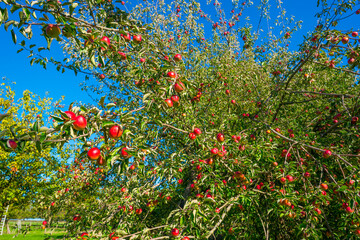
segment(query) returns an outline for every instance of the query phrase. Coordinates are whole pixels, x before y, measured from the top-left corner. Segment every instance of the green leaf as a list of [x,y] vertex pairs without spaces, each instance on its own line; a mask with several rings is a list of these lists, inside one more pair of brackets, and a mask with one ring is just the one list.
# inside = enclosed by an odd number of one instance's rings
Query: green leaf
[[114,103],[110,103],[106,105],[106,108],[109,109],[117,105]]
[[102,127],[104,128],[105,127],[114,125],[114,122],[110,121],[104,121],[106,122],[102,122]]
[[17,42],[17,38],[15,33],[13,29],[11,31],[12,39],[15,45]]

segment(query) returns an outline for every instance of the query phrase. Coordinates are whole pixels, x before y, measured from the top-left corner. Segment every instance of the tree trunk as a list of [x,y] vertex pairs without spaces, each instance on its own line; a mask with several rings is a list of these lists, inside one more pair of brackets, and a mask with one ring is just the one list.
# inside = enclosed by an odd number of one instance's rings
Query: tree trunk
[[12,233],[10,231],[9,221],[10,220],[6,219],[5,224],[7,230],[7,234],[8,234]]

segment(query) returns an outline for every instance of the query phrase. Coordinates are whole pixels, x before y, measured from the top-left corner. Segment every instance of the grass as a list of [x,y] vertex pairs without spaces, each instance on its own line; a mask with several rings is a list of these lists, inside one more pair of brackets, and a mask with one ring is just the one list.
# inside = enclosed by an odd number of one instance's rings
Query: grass
[[[22,221],[21,224],[21,229],[24,230],[31,224],[31,230],[25,235],[21,233],[16,237],[14,237],[17,230],[17,221],[9,221],[10,230],[12,234],[6,234],[6,229],[4,226],[4,233],[1,237],[0,235],[0,240],[26,239],[27,240],[45,240],[65,239],[65,235],[64,228],[60,229],[64,226],[65,222],[61,222],[55,223],[53,227],[55,226],[60,228],[56,228],[53,232],[52,230],[54,229],[47,229],[46,234],[42,228],[41,230],[42,224],[42,222],[28,221]],[[52,232],[52,235],[49,234]]]
[[20,234],[15,238],[12,237],[16,235],[14,234],[5,234],[1,236],[0,235],[0,240],[24,239],[29,240],[44,240],[46,239],[51,240],[60,239],[64,239],[65,235],[65,233],[63,232],[54,232],[52,235],[44,233],[44,230],[35,230],[30,232],[24,236],[24,234]]

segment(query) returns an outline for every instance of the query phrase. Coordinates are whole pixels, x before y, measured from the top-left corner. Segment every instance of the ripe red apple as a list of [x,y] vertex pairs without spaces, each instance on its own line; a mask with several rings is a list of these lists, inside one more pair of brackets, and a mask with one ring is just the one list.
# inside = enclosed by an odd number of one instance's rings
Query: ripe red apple
[[327,190],[328,189],[328,185],[326,184],[321,184],[320,186],[323,190]]
[[173,107],[173,103],[171,99],[166,99],[165,102],[168,107]]
[[171,101],[174,103],[179,103],[179,97],[177,95],[173,95],[172,97],[171,95]]
[[116,125],[112,126],[109,130],[109,134],[110,138],[114,139],[118,138],[122,136],[123,131],[120,126]]
[[216,155],[218,154],[219,150],[217,148],[213,148],[212,150],[211,148],[211,154]]
[[357,37],[358,36],[358,32],[352,32],[351,36],[352,34],[352,37]]
[[81,218],[80,214],[75,214],[73,218],[73,221],[80,221],[81,219]]
[[118,53],[120,56],[122,60],[126,60],[126,58],[127,58],[125,53],[118,51]]
[[13,140],[7,140],[7,144],[6,142],[7,146],[8,147],[14,150],[15,149],[17,148],[17,143]]
[[47,225],[47,221],[43,221],[42,224],[43,225]]
[[189,134],[189,138],[192,140],[196,139],[196,134],[192,132],[190,133]]
[[[74,113],[71,111],[65,111],[65,113],[68,117],[70,120],[74,120],[76,116],[75,113]],[[63,116],[62,118],[64,118]]]
[[92,148],[87,152],[87,154],[88,158],[92,160],[97,160],[100,156],[101,152],[99,151],[101,150],[96,147]]
[[176,78],[176,73],[172,71],[169,71],[167,74],[168,77],[172,78]]
[[109,46],[111,42],[110,41],[110,40],[107,36],[103,36],[100,41],[101,41],[105,43]]
[[127,35],[120,35],[126,40],[124,41],[128,41],[127,42],[131,40],[131,37],[129,33],[125,34]]
[[355,58],[351,58],[348,60],[348,64],[353,64],[355,62]]
[[174,59],[177,63],[178,62],[182,60],[182,56],[180,54],[176,54],[174,57]]
[[178,184],[183,184],[183,179],[179,179],[178,182]]
[[133,41],[136,43],[140,43],[142,40],[141,35],[134,35],[133,37]]
[[73,122],[73,127],[75,130],[79,130],[80,131],[85,129],[87,125],[87,121],[86,121],[85,117],[84,117],[80,115],[76,117],[72,120],[75,120],[74,124]]
[[174,88],[177,93],[178,91],[178,93],[183,91],[184,90],[184,86],[182,82],[180,80],[179,82],[174,84]]
[[226,95],[230,95],[230,90],[228,89],[225,91]]
[[58,25],[49,24],[46,28],[46,35],[51,38],[56,38],[60,35],[61,31]]
[[179,230],[177,228],[173,228],[171,232],[171,235],[175,237],[179,235]]
[[217,136],[217,141],[219,142],[223,142],[224,140],[224,135],[222,133],[218,133]]
[[196,135],[200,135],[202,133],[200,129],[198,128],[194,128],[193,134],[194,133]]
[[349,42],[349,38],[346,36],[342,38],[341,41],[343,44],[347,44]]
[[181,239],[183,240],[190,240],[190,238],[186,236],[183,238]]
[[126,153],[127,148],[125,147],[121,149],[121,153],[122,157],[126,158],[130,156],[129,155],[127,151]]
[[325,150],[323,153],[323,157],[325,158],[329,158],[332,154],[333,153],[329,150]]
[[140,215],[142,213],[142,209],[140,208],[141,209],[137,209],[135,210],[136,214]]
[[134,168],[136,168],[134,164],[133,163],[130,167],[130,171],[131,169],[132,171],[136,169]]
[[290,182],[294,181],[293,177],[289,175],[286,176],[286,177],[289,182]]
[[310,177],[310,173],[309,172],[305,172],[304,175],[305,179],[306,178]]
[[107,77],[103,74],[100,74],[99,77],[101,79],[105,79]]

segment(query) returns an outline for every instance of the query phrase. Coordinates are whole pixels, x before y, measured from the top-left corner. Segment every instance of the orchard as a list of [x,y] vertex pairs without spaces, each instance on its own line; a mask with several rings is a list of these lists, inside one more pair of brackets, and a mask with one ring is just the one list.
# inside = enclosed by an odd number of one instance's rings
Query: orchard
[[[359,83],[360,51],[357,24],[340,30],[341,22],[350,19],[355,23],[360,19],[359,1],[319,1],[316,26],[311,33],[302,33],[303,41],[294,52],[291,48],[293,35],[301,31],[298,23],[287,17],[285,11],[280,11],[278,22],[267,32],[259,28],[261,21],[268,21],[270,9],[282,9],[281,1],[206,1],[187,0],[161,1],[143,0],[137,5],[126,2],[109,0],[63,1],[47,0],[32,1],[0,0],[0,21],[22,52],[28,52],[30,64],[55,65],[59,72],[71,71],[86,78],[83,89],[91,94],[98,104],[70,104],[65,112],[59,108],[33,118],[34,112],[21,111],[8,95],[1,99],[1,155],[13,160],[1,166],[0,209],[12,204],[32,202],[46,220],[44,227],[51,227],[53,217],[60,213],[65,213],[67,239],[328,239],[357,239],[360,235],[360,188],[359,184],[360,136],[359,128],[360,106]],[[18,162],[31,152],[45,170],[39,174],[35,168],[28,183],[35,187],[31,193],[25,189],[20,202],[11,191],[22,188],[18,170]],[[261,9],[259,26],[246,25],[246,15],[252,9]],[[65,56],[48,56],[53,44],[61,44]],[[50,164],[48,159],[59,155],[65,160],[64,149],[75,158],[71,163],[54,159]],[[32,36],[38,33],[46,41],[46,45],[35,45]],[[13,187],[4,196],[1,190],[11,182]],[[225,12],[224,4],[231,5],[231,11]],[[211,16],[204,10],[211,7],[214,11]],[[51,121],[45,121],[45,114]]]

